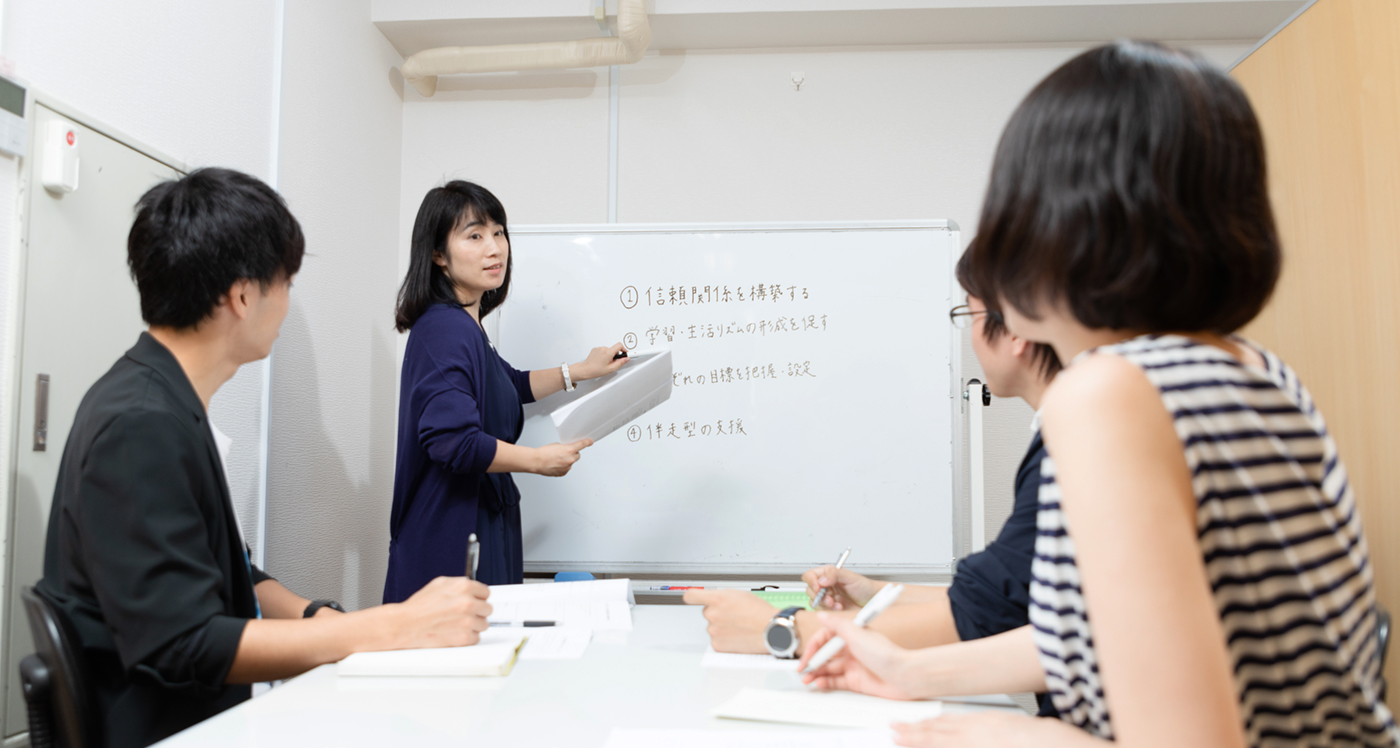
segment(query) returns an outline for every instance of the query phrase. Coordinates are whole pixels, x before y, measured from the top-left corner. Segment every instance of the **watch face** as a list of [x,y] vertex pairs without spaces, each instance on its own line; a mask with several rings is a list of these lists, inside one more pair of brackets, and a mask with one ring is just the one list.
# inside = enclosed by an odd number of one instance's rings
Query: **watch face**
[[767,643],[771,650],[777,652],[785,652],[793,645],[793,634],[786,626],[774,625],[769,627],[766,633]]

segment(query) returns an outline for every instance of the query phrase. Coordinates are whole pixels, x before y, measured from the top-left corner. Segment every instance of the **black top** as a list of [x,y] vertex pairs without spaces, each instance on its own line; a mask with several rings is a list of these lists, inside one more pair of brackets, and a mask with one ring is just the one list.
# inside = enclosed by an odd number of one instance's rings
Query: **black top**
[[249,698],[250,686],[225,684],[246,621],[259,615],[253,585],[269,577],[251,567],[237,526],[222,465],[201,401],[172,353],[145,332],[133,348],[90,388],[80,404],[60,463],[46,541],[44,575],[36,589],[68,615],[77,631],[105,744],[117,748],[151,744]]
[[[1014,508],[996,539],[981,552],[973,554],[959,562],[956,574],[948,592],[950,607],[959,636],[966,641],[999,634],[1028,624],[1029,589],[1037,528],[1041,463],[1046,454],[1041,435],[1036,432],[1016,475]],[[1049,699],[1041,699],[1041,716],[1054,716],[1053,706],[1047,709]]]

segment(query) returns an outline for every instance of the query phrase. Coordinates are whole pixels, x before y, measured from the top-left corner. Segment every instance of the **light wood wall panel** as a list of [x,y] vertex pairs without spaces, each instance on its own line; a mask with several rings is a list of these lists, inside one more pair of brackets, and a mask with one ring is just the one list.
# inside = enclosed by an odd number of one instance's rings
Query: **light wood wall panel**
[[[1400,0],[1320,0],[1233,69],[1259,114],[1268,148],[1271,192],[1285,252],[1284,276],[1268,309],[1244,332],[1281,355],[1299,372],[1327,419],[1349,471],[1363,518],[1381,604],[1400,616],[1400,384],[1400,156]],[[1387,672],[1392,710],[1400,705],[1400,658],[1393,644]]]

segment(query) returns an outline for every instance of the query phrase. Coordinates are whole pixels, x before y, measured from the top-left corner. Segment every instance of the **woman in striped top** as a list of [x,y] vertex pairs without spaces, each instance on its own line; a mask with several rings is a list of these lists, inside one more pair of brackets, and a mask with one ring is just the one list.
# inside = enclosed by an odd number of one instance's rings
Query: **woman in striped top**
[[959,278],[972,294],[998,300],[1011,330],[1022,337],[1049,342],[1069,365],[1046,395],[1041,415],[1048,455],[1043,464],[1030,626],[983,641],[909,653],[835,619],[827,627],[850,641],[848,653],[817,673],[816,684],[902,698],[1029,690],[1049,691],[1063,721],[989,715],[947,718],[900,728],[902,745],[1079,745],[1107,739],[1134,746],[1398,745],[1396,724],[1381,700],[1372,572],[1354,501],[1338,451],[1306,389],[1280,359],[1235,335],[1267,302],[1279,273],[1280,254],[1267,195],[1263,143],[1253,112],[1236,83],[1195,56],[1152,44],[1120,42],[1077,56],[1039,84],[1016,111],[1000,143],[979,228]]

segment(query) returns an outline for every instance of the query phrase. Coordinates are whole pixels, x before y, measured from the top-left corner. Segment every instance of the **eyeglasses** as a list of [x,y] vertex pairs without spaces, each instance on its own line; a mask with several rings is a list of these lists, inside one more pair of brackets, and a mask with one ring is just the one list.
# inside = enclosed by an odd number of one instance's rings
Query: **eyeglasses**
[[985,309],[979,310],[972,310],[966,303],[952,308],[949,313],[950,320],[955,327],[959,329],[969,329],[974,318],[979,315],[989,314],[990,310]]

